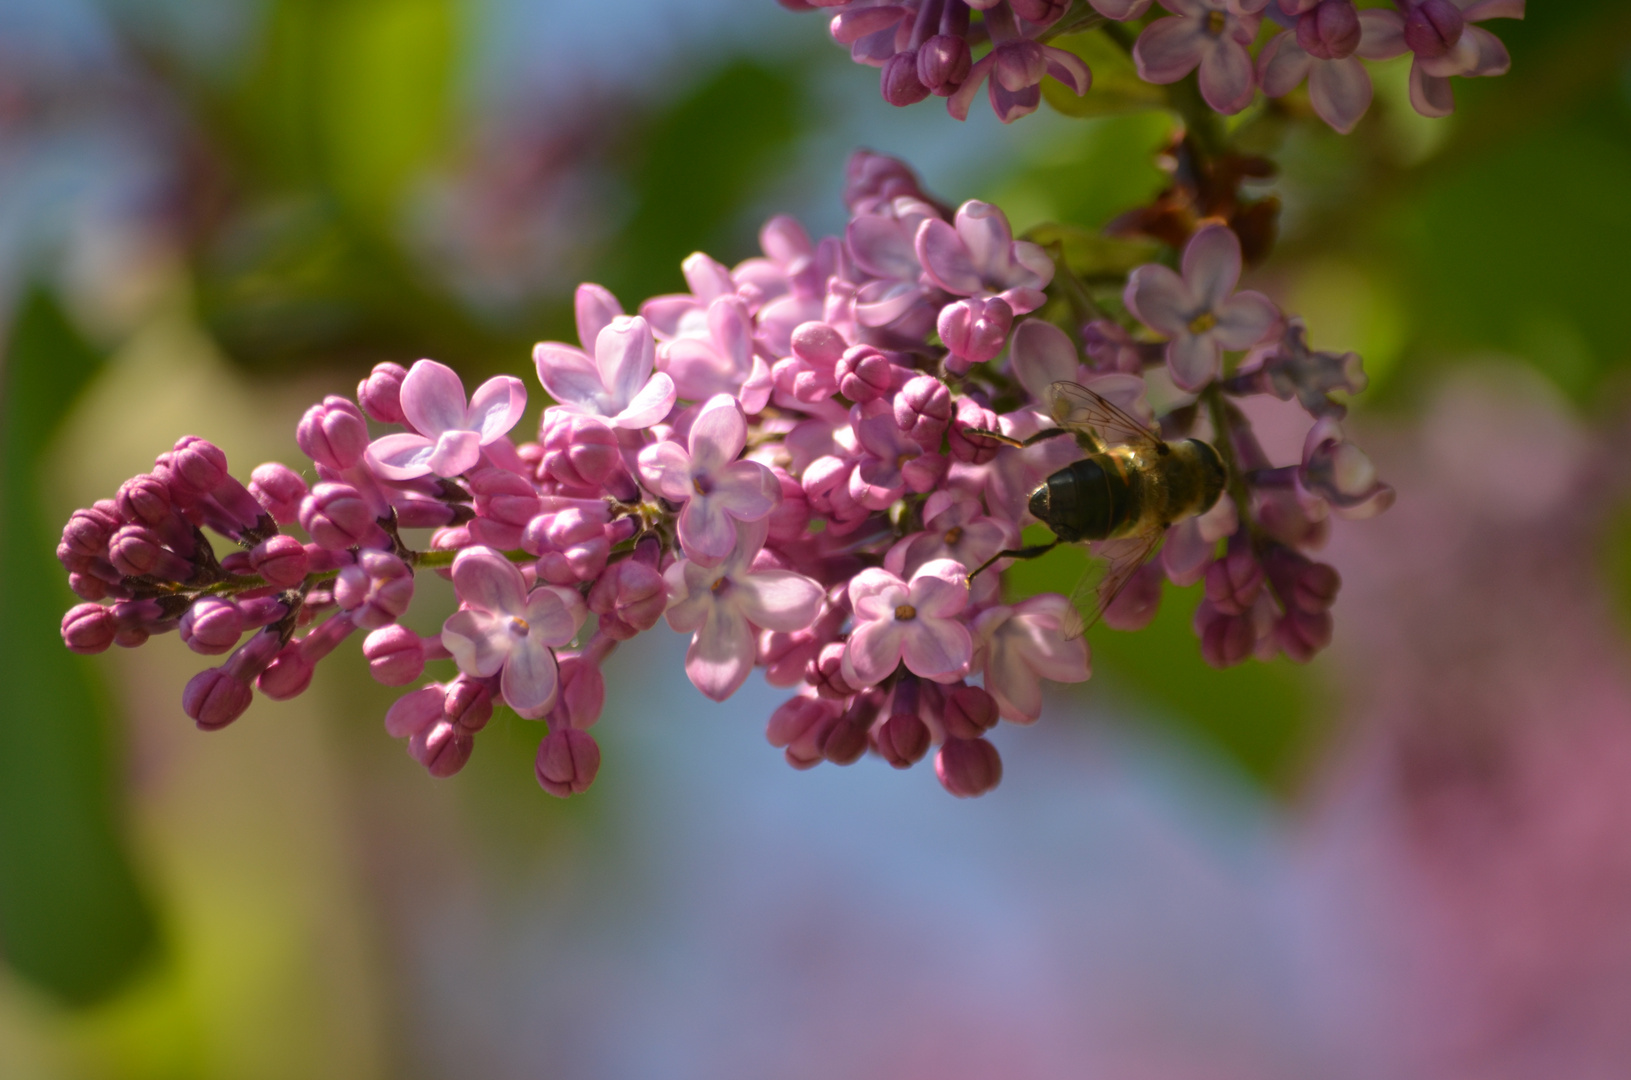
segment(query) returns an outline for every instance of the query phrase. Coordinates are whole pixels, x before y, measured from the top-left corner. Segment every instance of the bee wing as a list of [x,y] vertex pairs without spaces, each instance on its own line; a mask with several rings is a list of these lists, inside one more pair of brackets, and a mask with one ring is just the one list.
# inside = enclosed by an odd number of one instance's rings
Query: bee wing
[[1099,620],[1104,611],[1128,583],[1135,572],[1149,560],[1159,546],[1164,535],[1160,530],[1148,534],[1092,543],[1090,549],[1095,559],[1074,589],[1070,598],[1077,617],[1073,625],[1066,627],[1066,640],[1075,640]]
[[1154,450],[1161,444],[1158,434],[1141,421],[1090,389],[1071,381],[1055,381],[1048,387],[1047,398],[1050,413],[1055,423],[1069,430],[1088,430],[1108,445],[1133,444]]

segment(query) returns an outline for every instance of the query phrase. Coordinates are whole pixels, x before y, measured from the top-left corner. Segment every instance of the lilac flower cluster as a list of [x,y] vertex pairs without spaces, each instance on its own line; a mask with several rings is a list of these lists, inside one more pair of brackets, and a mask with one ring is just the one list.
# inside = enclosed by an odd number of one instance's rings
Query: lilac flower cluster
[[[1042,79],[1050,75],[1082,97],[1091,86],[1092,72],[1076,54],[1044,43],[1051,37],[1111,22],[1145,21],[1130,51],[1139,76],[1152,84],[1172,84],[1196,71],[1200,93],[1210,107],[1223,114],[1237,114],[1253,102],[1257,91],[1279,98],[1306,81],[1313,111],[1339,132],[1349,132],[1369,107],[1374,89],[1361,59],[1384,60],[1412,53],[1410,93],[1413,106],[1423,115],[1440,118],[1454,110],[1450,78],[1504,75],[1511,61],[1499,39],[1475,23],[1494,18],[1523,18],[1526,0],[1393,0],[1394,9],[1357,7],[1354,0],[1159,0],[1168,15],[1146,20],[1152,0],[921,0],[780,0],[786,8],[830,11],[832,39],[849,47],[854,61],[881,68],[882,96],[894,106],[913,104],[932,94],[946,98],[950,115],[963,120],[982,83],[999,118],[1007,124],[1040,105]],[[1251,55],[1266,22],[1281,29]],[[990,48],[976,61],[973,49],[989,44]]]
[[[241,485],[217,447],[189,435],[109,499],[72,515],[58,552],[81,603],[62,622],[67,646],[86,654],[174,629],[193,651],[228,658],[190,680],[182,705],[202,729],[221,728],[246,711],[254,688],[277,700],[303,692],[318,661],[357,630],[374,678],[391,687],[417,684],[429,662],[452,661],[456,675],[409,690],[388,710],[385,725],[434,776],[457,772],[497,703],[549,724],[536,761],[538,782],[557,796],[583,791],[600,765],[592,727],[606,700],[602,666],[617,644],[664,621],[691,639],[684,671],[709,699],[727,700],[758,666],[772,685],[801,688],[769,718],[768,736],[795,767],[853,762],[869,750],[904,769],[937,747],[936,773],[952,794],[977,796],[999,782],[1002,762],[985,735],[1000,719],[1028,725],[1042,713],[1041,682],[1088,679],[1089,655],[1062,594],[1006,602],[997,573],[970,573],[1021,540],[1031,490],[1084,452],[1069,438],[1013,448],[983,432],[1020,439],[1053,425],[1045,400],[1052,382],[1074,380],[1147,421],[1146,368],[1175,403],[1160,433],[1211,438],[1232,467],[1231,489],[1212,511],[1172,526],[1163,552],[1105,613],[1112,626],[1140,626],[1154,614],[1162,576],[1207,587],[1197,626],[1206,658],[1219,665],[1282,652],[1302,661],[1328,642],[1336,574],[1303,554],[1321,541],[1327,514],[1366,516],[1391,500],[1364,455],[1342,436],[1336,392],[1363,388],[1358,357],[1310,351],[1302,327],[1257,292],[1237,291],[1241,246],[1226,225],[1202,227],[1182,252],[1182,273],[1152,263],[1125,282],[1125,314],[1062,326],[1035,316],[1071,270],[1013,234],[1001,210],[972,200],[953,212],[926,194],[904,163],[862,151],[850,162],[845,235],[814,242],[792,218],[774,217],[761,232],[762,255],[729,268],[698,252],[682,264],[689,292],[649,299],[631,316],[605,288],[585,283],[575,294],[579,346],[545,341],[533,352],[538,378],[551,397],[534,442],[511,441],[528,396],[520,380],[500,375],[467,394],[454,371],[434,361],[376,366],[351,400],[331,396],[310,408],[296,430],[314,482],[280,464],[259,465]],[[1273,468],[1233,399],[1252,394],[1296,401],[1317,419],[1300,464]],[[418,569],[450,575],[460,606],[430,638],[401,625]],[[433,529],[424,551],[408,547],[403,532]],[[219,560],[204,526],[237,545]]]

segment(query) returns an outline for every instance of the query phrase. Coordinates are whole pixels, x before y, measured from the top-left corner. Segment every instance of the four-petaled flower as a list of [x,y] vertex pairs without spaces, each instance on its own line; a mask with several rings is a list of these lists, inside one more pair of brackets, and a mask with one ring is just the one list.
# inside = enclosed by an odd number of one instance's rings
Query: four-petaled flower
[[526,390],[520,380],[510,376],[497,376],[481,384],[467,404],[460,376],[445,365],[427,359],[416,362],[402,381],[400,399],[402,412],[415,431],[384,436],[371,443],[365,455],[372,470],[387,480],[406,480],[432,474],[449,478],[466,472],[480,462],[482,448],[502,438],[520,418],[526,403]]
[[954,226],[936,217],[922,220],[915,238],[915,250],[926,276],[938,287],[957,296],[1000,297],[1019,315],[1039,309],[1046,299],[1043,290],[1051,280],[1055,269],[1049,256],[1036,244],[1014,240],[1006,214],[992,205],[971,199],[957,210]]
[[1218,375],[1224,350],[1246,350],[1266,338],[1280,323],[1280,313],[1268,296],[1249,290],[1234,292],[1243,265],[1239,240],[1227,226],[1214,223],[1195,232],[1182,257],[1182,276],[1160,264],[1143,265],[1131,273],[1125,292],[1125,304],[1146,326],[1170,338],[1165,354],[1174,383],[1183,390],[1198,390]]
[[716,564],[730,553],[736,542],[735,523],[761,520],[773,510],[781,489],[773,474],[759,462],[738,459],[746,443],[747,425],[736,400],[726,393],[709,399],[692,423],[687,448],[668,440],[642,448],[638,458],[640,473],[649,488],[670,501],[684,504],[677,523],[678,538],[688,558],[704,564]]
[[1256,36],[1261,15],[1245,13],[1245,8],[1262,9],[1263,2],[1245,4],[1223,0],[1160,0],[1161,5],[1175,15],[1159,19],[1147,26],[1135,44],[1133,55],[1140,77],[1151,83],[1164,84],[1177,82],[1199,67],[1199,87],[1205,101],[1219,113],[1232,114],[1243,110],[1253,97],[1255,85],[1252,59],[1246,48]]
[[713,700],[722,701],[738,690],[754,665],[759,630],[792,633],[806,628],[815,620],[825,592],[819,583],[795,572],[769,567],[754,569],[754,562],[768,534],[765,521],[738,527],[739,541],[729,557],[716,567],[707,567],[691,560],[677,561],[665,574],[671,598],[666,617],[673,630],[694,633],[685,664],[686,673],[696,687]]
[[924,564],[908,582],[880,567],[865,569],[851,579],[848,590],[855,621],[842,659],[842,678],[857,689],[874,685],[889,676],[903,662],[911,673],[938,682],[953,682],[966,675],[972,656],[973,642],[968,628],[958,617],[970,599],[965,565],[950,559],[937,559]]
[[587,614],[576,591],[547,585],[528,591],[521,571],[499,551],[482,545],[463,549],[454,560],[451,576],[462,607],[445,621],[440,640],[466,675],[484,678],[501,675],[500,688],[505,700],[516,713],[529,718],[543,717],[554,704],[558,686],[557,662],[552,649],[572,642]]
[[1040,717],[1042,704],[1041,678],[1063,683],[1083,682],[1090,677],[1089,654],[1084,638],[1068,639],[1066,630],[1075,620],[1069,599],[1056,594],[1042,594],[1013,605],[989,608],[976,618],[974,628],[980,644],[985,689],[996,699],[1002,717],[1014,723],[1032,723]]
[[610,427],[636,430],[648,428],[666,418],[676,399],[676,389],[670,376],[655,371],[655,341],[649,325],[643,317],[622,315],[609,292],[587,283],[579,288],[577,302],[579,337],[594,349],[593,359],[583,350],[553,341],[536,344],[533,355],[540,382],[556,401],[555,409],[602,418]]

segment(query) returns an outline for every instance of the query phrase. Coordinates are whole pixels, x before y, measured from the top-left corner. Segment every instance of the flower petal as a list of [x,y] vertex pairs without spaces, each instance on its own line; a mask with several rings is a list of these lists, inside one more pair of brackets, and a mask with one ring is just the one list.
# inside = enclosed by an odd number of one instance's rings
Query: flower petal
[[1290,92],[1307,77],[1314,62],[1313,57],[1297,43],[1295,31],[1286,31],[1271,39],[1260,52],[1257,61],[1259,81],[1265,94],[1272,97],[1279,97]]
[[474,609],[460,609],[445,620],[441,636],[442,645],[452,656],[461,671],[472,676],[489,677],[498,673],[510,653],[513,640],[507,629],[508,617]]
[[433,438],[446,430],[462,427],[466,417],[466,400],[461,380],[450,367],[425,358],[412,365],[401,386],[400,403],[407,420],[421,434]]
[[574,305],[579,341],[587,348],[595,343],[601,330],[623,313],[620,303],[610,291],[599,285],[591,283],[584,283],[579,285],[575,293]]
[[602,415],[606,390],[594,361],[581,350],[555,342],[541,342],[534,347],[533,358],[540,382],[555,401],[574,411]]
[[380,477],[391,480],[406,480],[428,475],[431,471],[430,459],[436,448],[437,443],[418,434],[399,433],[384,436],[372,442],[365,453],[370,468]]
[[955,119],[966,120],[970,106],[982,83],[986,79],[995,63],[995,53],[990,53],[972,66],[964,82],[947,100],[947,111]]
[[819,583],[803,575],[783,570],[765,570],[735,578],[731,599],[751,623],[763,629],[790,633],[807,627],[815,620],[825,592]]
[[1409,48],[1404,36],[1404,17],[1397,11],[1378,9],[1368,9],[1359,12],[1361,38],[1356,50],[1357,55],[1369,60],[1384,60],[1403,55]]
[[505,701],[518,713],[540,715],[548,710],[554,702],[559,683],[556,657],[546,645],[530,634],[518,641],[503,667],[500,688]]
[[706,620],[694,635],[686,657],[685,671],[696,687],[712,700],[722,701],[731,696],[742,684],[751,670],[756,653],[755,637],[744,615],[730,604],[716,603],[710,606]]
[[1185,249],[1182,260],[1183,278],[1202,310],[1217,313],[1233,292],[1240,276],[1242,257],[1239,240],[1227,225],[1215,224],[1203,227],[1194,234]]
[[609,418],[611,426],[629,430],[640,430],[649,428],[662,421],[671,412],[677,398],[677,391],[671,376],[658,371],[652,375],[641,390],[630,400],[622,411]]
[[641,448],[637,461],[641,479],[650,490],[675,502],[687,501],[696,494],[692,481],[693,472],[691,456],[676,442],[664,441]]
[[1449,79],[1426,74],[1420,63],[1413,63],[1410,76],[1410,102],[1418,113],[1426,117],[1439,118],[1452,114],[1454,110],[1454,97]]
[[566,645],[577,635],[586,617],[586,611],[581,597],[575,590],[554,586],[543,586],[533,590],[527,598],[523,616],[529,625],[528,636],[552,647]]
[[1277,306],[1264,294],[1251,290],[1246,290],[1238,293],[1216,309],[1217,322],[1210,333],[1223,348],[1236,351],[1250,348],[1260,342],[1279,326],[1281,317]]
[[617,316],[601,331],[595,342],[595,363],[601,382],[609,393],[608,413],[621,412],[644,386],[652,373],[655,362],[655,344],[649,324],[639,316]]
[[734,520],[712,496],[697,495],[686,504],[678,517],[677,532],[682,548],[691,559],[706,565],[717,564],[732,552],[736,544],[737,535]]
[[1161,18],[1148,25],[1134,44],[1133,57],[1140,77],[1147,82],[1165,84],[1175,82],[1187,75],[1200,64],[1207,41],[1203,19],[1187,18]]
[[848,587],[848,595],[857,620],[863,621],[891,617],[894,610],[899,604],[906,602],[907,584],[895,575],[879,568],[868,568],[851,578]]
[[526,407],[527,391],[521,381],[511,376],[497,376],[482,383],[472,396],[463,427],[480,433],[479,443],[483,445],[493,442],[509,432],[519,420]]
[[892,673],[900,662],[905,629],[910,624],[895,619],[892,613],[886,617],[862,623],[853,630],[848,640],[841,664],[841,670],[846,682],[858,688],[874,685]]
[[466,607],[503,616],[524,616],[526,605],[525,582],[519,569],[497,550],[483,545],[464,548],[455,558],[452,569],[452,577],[458,600]]
[[1188,391],[1199,390],[1216,377],[1220,369],[1221,349],[1212,334],[1192,335],[1184,332],[1167,345],[1166,356],[1168,367],[1174,382],[1179,388]]
[[982,282],[970,255],[957,231],[949,224],[938,219],[927,219],[920,224],[915,240],[917,255],[926,275],[938,286],[956,295],[972,295],[982,291]]
[[1343,134],[1349,133],[1368,109],[1373,95],[1373,87],[1368,73],[1360,60],[1352,56],[1339,60],[1322,61],[1314,64],[1309,79],[1310,102],[1315,112],[1335,130]]
[[467,430],[446,430],[441,433],[426,462],[436,475],[447,477],[458,476],[479,464],[481,454],[481,437],[478,432]]
[[698,414],[691,427],[688,443],[693,472],[699,476],[709,474],[735,460],[744,448],[746,439],[746,421],[736,400],[728,394],[719,394],[710,399]]
[[776,500],[769,492],[780,490],[771,471],[757,461],[742,460],[733,462],[712,474],[714,486],[709,496],[710,500],[739,521],[755,521],[766,516],[775,508]]
[[1071,89],[1079,97],[1085,95],[1091,86],[1092,74],[1087,64],[1074,54],[1052,46],[1044,46],[1043,50],[1047,65],[1048,74]]
[[1049,385],[1056,381],[1077,379],[1080,361],[1075,347],[1063,330],[1041,319],[1027,319],[1016,328],[1011,339],[1009,364],[1014,375],[1035,401],[1044,401]]
[[961,612],[967,605],[969,593],[968,568],[952,559],[937,559],[924,564],[914,575],[908,586],[907,602],[923,616],[935,618],[946,618]]
[[939,681],[952,681],[966,672],[972,658],[972,637],[967,627],[957,620],[920,617],[898,624],[905,628],[901,638],[901,657],[908,669],[921,677]]
[[1132,313],[1151,329],[1168,337],[1174,337],[1186,333],[1189,322],[1196,316],[1199,305],[1194,294],[1182,278],[1170,268],[1152,263],[1137,268],[1130,274],[1124,295],[1125,304]]
[[875,277],[915,283],[920,269],[911,235],[903,223],[895,219],[873,214],[862,214],[855,217],[846,228],[845,239],[857,266]]

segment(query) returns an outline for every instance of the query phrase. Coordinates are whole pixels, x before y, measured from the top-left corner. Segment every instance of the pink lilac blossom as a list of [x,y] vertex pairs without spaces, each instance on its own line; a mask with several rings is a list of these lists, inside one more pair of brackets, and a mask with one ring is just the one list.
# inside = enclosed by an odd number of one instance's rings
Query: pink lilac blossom
[[[601,719],[614,647],[663,621],[691,638],[684,671],[701,694],[725,701],[760,667],[772,685],[802,688],[771,717],[766,734],[796,768],[854,762],[870,752],[901,768],[933,755],[940,783],[959,797],[989,792],[1003,774],[989,731],[999,722],[1034,723],[1043,711],[1042,683],[1085,681],[1092,667],[1069,600],[1056,593],[1003,602],[1000,556],[1022,542],[1032,490],[1087,451],[1067,437],[1014,448],[986,433],[1022,440],[1052,428],[1051,384],[1082,383],[1170,439],[1208,438],[1231,465],[1232,492],[1207,512],[1172,525],[1162,552],[1105,612],[1111,627],[1140,627],[1156,612],[1164,582],[1206,587],[1195,629],[1203,656],[1219,665],[1282,654],[1303,661],[1330,641],[1336,573],[1310,558],[1331,516],[1362,517],[1385,508],[1393,495],[1339,424],[1344,395],[1365,384],[1357,356],[1313,351],[1304,328],[1256,293],[1234,291],[1241,269],[1238,239],[1222,224],[1202,228],[1182,254],[1183,276],[1153,263],[1130,272],[1126,307],[1093,320],[1080,337],[1044,317],[1058,268],[1039,246],[1015,238],[1002,211],[980,201],[949,208],[924,191],[905,164],[862,151],[850,162],[845,235],[812,240],[792,219],[775,218],[760,234],[763,253],[731,268],[698,252],[683,263],[689,292],[649,299],[630,317],[604,288],[585,284],[575,295],[580,347],[544,342],[533,353],[541,385],[553,395],[533,440],[510,440],[526,391],[507,376],[487,381],[467,403],[459,378],[440,364],[380,365],[359,385],[356,403],[331,396],[307,411],[296,433],[313,481],[280,464],[257,466],[247,488],[232,477],[218,447],[189,435],[116,494],[71,516],[57,552],[82,602],[63,617],[64,644],[87,654],[175,630],[192,650],[224,660],[187,684],[182,707],[205,730],[233,723],[259,692],[276,700],[304,692],[323,658],[354,637],[378,682],[403,689],[384,725],[434,777],[459,772],[498,706],[546,723],[534,770],[544,790],[564,796],[588,789],[602,761],[588,728]],[[1253,396],[1314,419],[1300,461],[1270,460],[1238,403]],[[420,570],[451,576],[458,607],[431,637],[403,627]],[[1165,364],[1191,398],[1146,394],[1145,368]],[[203,527],[227,536],[239,549],[217,560]],[[1251,349],[1232,376],[1219,380],[1222,353]],[[407,543],[410,528],[433,529],[422,551]],[[369,440],[367,423],[406,428]]]

